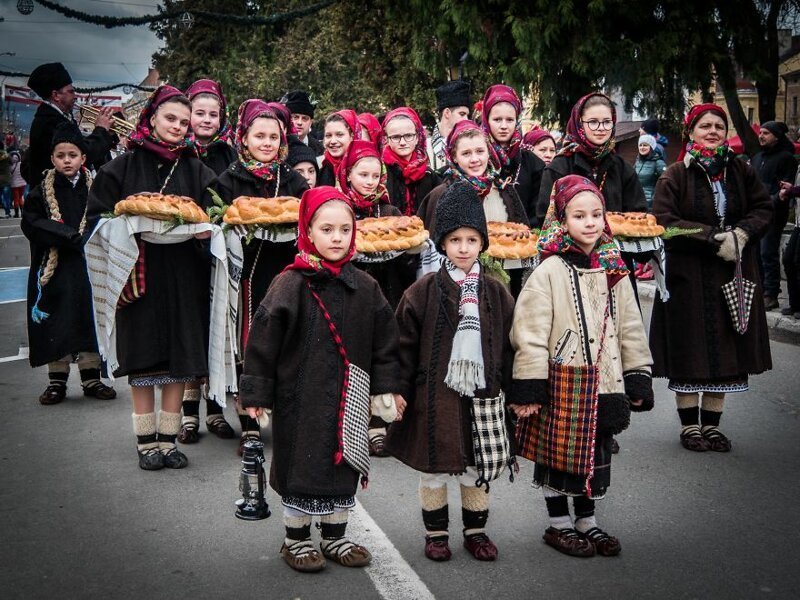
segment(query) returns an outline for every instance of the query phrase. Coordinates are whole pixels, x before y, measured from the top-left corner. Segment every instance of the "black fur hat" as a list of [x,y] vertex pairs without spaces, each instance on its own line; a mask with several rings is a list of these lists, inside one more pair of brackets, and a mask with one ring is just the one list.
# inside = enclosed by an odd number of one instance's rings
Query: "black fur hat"
[[291,168],[302,162],[307,162],[312,163],[317,171],[319,172],[317,158],[314,150],[301,141],[294,135],[290,135],[288,141],[288,155],[286,161]]
[[460,79],[447,82],[435,90],[436,101],[437,105],[437,111],[441,112],[443,109],[464,106],[468,108],[472,107],[470,95],[470,83]]
[[85,139],[77,125],[71,122],[64,122],[59,124],[55,130],[51,145],[51,153],[59,143],[69,143],[78,147],[83,154],[87,154],[88,148]]
[[487,226],[482,200],[473,186],[465,182],[455,182],[448,187],[443,195],[439,198],[436,208],[436,220],[433,240],[439,253],[446,254],[442,243],[446,235],[462,227],[469,227],[478,231],[481,236],[483,243],[482,251],[486,250],[489,245]]
[[57,62],[53,63],[47,63],[37,66],[29,76],[28,85],[32,90],[44,100],[48,100],[52,91],[60,89],[72,83],[72,80],[68,72],[62,63]]
[[293,114],[302,114],[314,118],[315,105],[311,103],[309,95],[305,91],[299,90],[295,90],[287,93],[281,98],[281,103],[285,105]]

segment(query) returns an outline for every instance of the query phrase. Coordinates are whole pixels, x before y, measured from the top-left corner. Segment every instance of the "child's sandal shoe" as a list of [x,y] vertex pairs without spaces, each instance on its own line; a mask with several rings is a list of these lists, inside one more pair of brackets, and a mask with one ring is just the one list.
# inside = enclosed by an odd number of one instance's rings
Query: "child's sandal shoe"
[[183,423],[182,423],[179,431],[177,435],[177,440],[183,444],[193,444],[199,442],[199,437],[198,424],[193,421],[188,421]]
[[370,552],[365,548],[350,541],[345,538],[340,538],[332,541],[325,540],[320,545],[324,557],[346,567],[364,567],[370,564],[372,558]]
[[388,457],[389,454],[385,447],[386,436],[383,434],[378,434],[369,439],[369,452],[370,456],[383,457]]
[[710,449],[710,445],[707,439],[703,437],[703,436],[698,425],[692,425],[684,428],[680,435],[680,440],[681,444],[685,449],[696,452],[705,452]]
[[446,536],[441,536],[433,537],[425,536],[425,556],[429,559],[434,561],[441,562],[450,560],[452,554],[448,544],[449,538]]
[[139,458],[139,469],[152,471],[159,470],[164,468],[164,457],[158,448],[154,447],[146,450],[137,450]]
[[112,387],[108,386],[101,382],[97,381],[89,385],[83,386],[83,394],[87,397],[93,397],[102,400],[108,400],[115,399],[117,396],[116,392]]
[[45,405],[53,405],[62,402],[66,396],[66,387],[58,385],[49,385],[44,392],[40,395],[39,400],[40,404]]
[[619,555],[621,551],[621,546],[619,540],[615,537],[611,536],[601,529],[597,527],[592,527],[581,535],[595,548],[596,555],[611,557]]
[[172,469],[181,469],[188,466],[188,459],[185,454],[179,451],[176,447],[172,447],[172,448],[163,453],[163,461],[164,467]]
[[302,540],[289,545],[283,544],[280,550],[281,555],[286,563],[295,570],[308,573],[320,571],[325,568],[326,564],[325,558],[315,549],[311,540]]
[[703,439],[708,443],[709,450],[716,452],[730,452],[732,448],[729,438],[726,436],[715,427],[705,427],[702,432]]
[[482,561],[493,561],[497,559],[498,554],[498,550],[496,546],[488,537],[485,533],[478,533],[465,536],[463,544],[465,548],[476,559]]
[[222,439],[233,439],[236,434],[232,427],[225,419],[223,415],[217,415],[207,419],[206,423],[208,431],[213,434]]
[[589,541],[585,539],[573,528],[561,529],[553,527],[548,527],[543,535],[543,539],[546,544],[567,555],[577,557],[593,557],[595,554],[595,548]]

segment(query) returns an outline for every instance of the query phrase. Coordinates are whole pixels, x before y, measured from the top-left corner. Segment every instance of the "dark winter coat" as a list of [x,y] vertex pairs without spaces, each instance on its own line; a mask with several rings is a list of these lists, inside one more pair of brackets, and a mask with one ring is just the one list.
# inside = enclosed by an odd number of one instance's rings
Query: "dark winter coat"
[[336,279],[325,273],[309,275],[296,271],[289,271],[277,277],[255,314],[245,357],[244,368],[240,383],[240,402],[243,407],[260,407],[272,410],[273,443],[270,485],[282,496],[352,496],[356,492],[358,473],[344,463],[335,466],[333,456],[337,449],[337,426],[343,374],[343,363],[323,314],[308,288],[309,281],[320,296],[340,334],[350,362],[370,374],[370,395],[397,392],[397,326],[393,315],[377,284],[371,277],[347,264]]
[[[43,178],[42,172],[52,168],[51,155],[53,137],[56,129],[62,122],[75,121],[63,115],[53,107],[45,103],[41,103],[37,109],[31,125],[29,153],[27,163],[24,167],[23,174],[31,189],[40,183]],[[90,135],[83,139],[88,147],[86,165],[90,169],[98,169],[110,159],[110,150],[115,144],[115,136],[106,129],[96,127]]]
[[319,169],[316,183],[316,187],[325,186],[336,186],[337,182],[335,170],[333,166],[327,162],[323,162],[321,167]]
[[751,164],[773,200],[779,201],[780,181],[793,182],[797,166],[797,162],[794,157],[794,146],[787,138],[783,137],[771,147],[764,149],[753,157]]
[[[88,191],[84,174],[75,186],[62,174],[56,174],[54,185],[55,195],[63,223],[53,220],[41,186],[33,188],[23,206],[21,226],[23,232],[30,242],[31,259],[27,290],[27,319],[31,366],[35,367],[58,360],[68,355],[81,352],[97,352],[97,347],[92,306],[92,296],[83,249],[84,239],[78,231],[87,203]],[[31,310],[38,296],[39,270],[51,247],[58,250],[57,266],[51,279],[43,288],[38,308],[50,316],[36,324],[31,318]]]
[[[235,161],[217,178],[214,188],[228,205],[239,196],[269,197],[280,196],[291,196],[300,198],[308,187],[307,183],[303,177],[285,164],[280,165],[280,187],[276,190],[277,180],[266,182],[250,173],[240,162]],[[252,299],[252,311],[256,308],[265,294],[274,277],[292,262],[297,251],[295,242],[275,243],[253,238],[243,249],[244,259],[242,276],[248,283]]]
[[[120,367],[115,375],[167,370],[170,375],[177,377],[203,376],[207,374],[207,357],[209,326],[209,302],[210,258],[207,242],[192,239],[178,244],[162,244],[144,243],[146,292],[143,296],[116,312],[117,350]],[[138,147],[121,155],[100,169],[89,193],[88,217],[93,224],[105,213],[113,211],[117,202],[136,192],[159,192],[174,163],[162,162],[155,154]],[[203,209],[209,205],[210,199],[207,189],[213,184],[214,173],[192,154],[186,153],[180,160],[163,192],[193,198]]]
[[[460,288],[443,268],[422,278],[407,290],[396,312],[400,333],[399,353],[400,370],[397,376],[401,393],[408,402],[402,421],[394,423],[389,427],[387,447],[394,456],[416,470],[432,473],[463,473],[468,465],[474,465],[471,430],[470,399],[462,397],[444,383],[459,315]],[[513,315],[514,300],[501,283],[481,273],[479,285],[479,306],[486,389],[476,390],[475,397],[494,398],[510,386],[513,364],[513,351],[509,337]]]
[[[422,218],[426,228],[432,235],[435,230],[436,214],[436,205],[452,181],[448,179],[443,183],[434,188],[430,194],[425,198],[420,206],[417,214]],[[499,190],[499,192],[507,212],[509,222],[521,223],[527,225],[529,224],[528,217],[516,191],[511,185]]]
[[536,206],[539,196],[542,177],[545,167],[545,163],[531,151],[523,149],[511,160],[509,165],[502,169],[500,175],[501,181],[509,178],[518,195],[528,217],[528,224],[532,227],[536,227]]
[[[417,210],[424,199],[440,182],[439,176],[429,169],[422,179],[410,185],[406,185],[403,177],[402,170],[397,164],[387,165],[387,187],[391,204],[399,209],[401,214],[417,214]],[[408,205],[407,191],[409,192],[410,200],[412,209],[408,211]]]
[[233,163],[237,160],[237,155],[235,149],[225,142],[220,141],[213,144],[207,149],[206,156],[200,159],[206,166],[213,170],[216,175],[220,175]]
[[309,133],[307,137],[307,146],[315,152],[316,156],[320,156],[324,154],[324,147],[321,141],[319,140],[310,133]]
[[687,383],[704,383],[736,380],[771,369],[769,338],[757,261],[759,236],[765,231],[771,219],[772,205],[766,190],[753,169],[739,158],[729,160],[725,175],[727,210],[724,226],[742,228],[750,237],[742,256],[743,277],[757,284],[750,315],[748,331],[742,336],[733,330],[730,314],[723,298],[721,287],[733,279],[735,264],[716,256],[721,244],[713,237],[721,231],[715,209],[712,191],[705,173],[695,162],[688,160],[672,164],[658,181],[654,197],[653,213],[663,227],[700,228],[700,233],[675,237],[665,242],[667,255],[666,284],[671,298],[666,302],[654,301],[650,331],[650,345],[654,360],[653,375]]
[[634,169],[618,155],[614,153],[607,155],[596,167],[582,154],[576,153],[570,156],[556,156],[543,172],[536,210],[537,223],[542,224],[550,202],[550,196],[554,182],[562,177],[572,174],[585,176],[594,182],[602,191],[608,211],[625,212],[644,212],[648,209],[644,192]]

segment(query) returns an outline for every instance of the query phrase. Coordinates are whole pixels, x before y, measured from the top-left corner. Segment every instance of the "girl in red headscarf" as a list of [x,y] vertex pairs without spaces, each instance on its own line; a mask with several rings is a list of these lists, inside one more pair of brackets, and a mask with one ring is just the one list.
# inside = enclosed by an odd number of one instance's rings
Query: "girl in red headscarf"
[[539,195],[541,178],[545,165],[540,158],[522,146],[523,139],[520,124],[522,113],[522,102],[513,88],[500,84],[489,87],[482,100],[480,125],[489,138],[495,156],[499,179],[515,189],[525,209],[530,225],[535,225],[535,206]]
[[355,111],[348,109],[343,109],[328,116],[325,121],[323,143],[325,149],[323,161],[317,179],[317,186],[335,186],[337,172],[350,144],[357,139],[361,139],[362,128]]
[[388,112],[384,119],[381,143],[383,161],[387,166],[387,185],[391,201],[404,215],[415,215],[422,201],[439,182],[439,178],[429,167],[426,149],[426,134],[418,115],[411,107],[401,107]]
[[[406,402],[395,394],[397,327],[392,311],[374,279],[349,264],[355,252],[355,215],[347,198],[333,187],[325,186],[306,191],[300,205],[298,252],[292,264],[277,277],[255,313],[240,388],[240,400],[252,418],[273,415],[273,443],[270,485],[281,496],[286,530],[280,554],[293,569],[306,572],[322,570],[327,559],[349,567],[366,566],[372,558],[368,550],[350,541],[346,535],[348,511],[354,506],[359,476],[365,485],[369,467],[367,424],[370,408],[389,422],[400,419]],[[310,539],[312,517],[321,517],[321,556]]]
[[536,127],[524,135],[522,145],[522,149],[531,151],[544,162],[545,166],[549,165],[555,156],[556,152],[556,146],[555,139],[549,131]]
[[233,133],[229,119],[227,102],[223,93],[220,83],[209,79],[200,79],[187,88],[186,94],[192,105],[190,144],[194,147],[200,159],[218,175],[222,173],[230,164],[236,160],[236,154],[230,143]]
[[366,112],[358,114],[358,120],[361,125],[361,139],[372,142],[377,148],[380,143],[382,132],[381,124],[375,115],[371,113]]
[[[117,353],[119,364],[114,376],[128,375],[133,401],[133,424],[138,443],[139,466],[145,470],[186,467],[188,460],[174,445],[181,421],[181,406],[185,383],[208,375],[209,297],[210,265],[207,245],[192,239],[179,243],[163,244],[140,240],[140,260],[136,268],[144,280],[144,295],[116,311]],[[152,95],[143,109],[135,130],[128,140],[128,151],[100,168],[89,194],[87,218],[91,227],[105,213],[113,212],[116,204],[130,195],[143,192],[171,194],[188,197],[204,208],[211,204],[208,190],[216,175],[198,159],[187,144],[192,105],[182,92],[170,86],[161,86]],[[161,386],[161,407],[157,425],[155,411],[155,386]]]
[[[767,229],[772,217],[772,201],[757,172],[746,162],[734,156],[727,144],[728,122],[724,109],[711,103],[692,107],[684,121],[684,145],[679,160],[668,168],[657,182],[653,198],[653,212],[661,225],[696,231],[666,241],[666,283],[670,296],[666,302],[654,301],[650,331],[650,343],[654,358],[654,376],[669,378],[669,387],[676,395],[677,410],[681,425],[680,442],[689,451],[729,452],[732,446],[728,437],[719,430],[726,394],[748,391],[748,377],[772,369],[769,338],[758,266],[759,238]],[[722,289],[734,276],[737,248],[740,256],[743,278],[756,284],[744,334],[736,331]]]
[[[226,204],[241,196],[261,197],[292,196],[299,198],[308,187],[305,179],[285,162],[288,152],[287,137],[279,115],[265,102],[259,99],[251,99],[243,102],[239,109],[235,138],[235,144],[238,158],[218,179],[215,185],[216,190]],[[238,323],[240,355],[242,357],[252,323],[252,316],[274,277],[293,261],[295,250],[293,241],[277,242],[254,238],[243,245],[244,259],[240,290],[241,297]],[[239,447],[240,454],[244,443],[250,438],[258,438],[260,434],[257,422],[251,419],[240,408],[239,413],[242,430]]]
[[[528,279],[518,299],[510,339],[515,350],[513,382],[506,401],[520,418],[518,426],[519,454],[535,461],[534,486],[542,488],[551,524],[544,533],[545,543],[570,556],[618,555],[621,549],[618,539],[601,530],[595,518],[595,500],[604,497],[611,481],[612,435],[628,427],[631,410],[650,410],[654,404],[650,368],[652,361],[643,324],[625,264],[610,231],[600,190],[587,178],[571,174],[555,182],[538,246],[543,260]],[[589,383],[588,372],[595,365],[595,389]],[[575,520],[569,514],[568,496],[573,496]]]

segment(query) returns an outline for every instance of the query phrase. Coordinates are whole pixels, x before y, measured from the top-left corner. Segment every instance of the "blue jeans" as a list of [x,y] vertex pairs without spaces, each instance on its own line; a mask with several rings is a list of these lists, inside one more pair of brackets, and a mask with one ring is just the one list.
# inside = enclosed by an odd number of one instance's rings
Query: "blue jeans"
[[777,299],[780,292],[781,274],[779,248],[782,234],[788,220],[789,202],[779,200],[773,202],[774,212],[769,228],[761,240],[760,257],[761,272],[764,295]]
[[0,199],[2,202],[2,206],[5,211],[5,216],[10,218],[12,203],[11,190],[10,186],[7,185],[0,188]]

